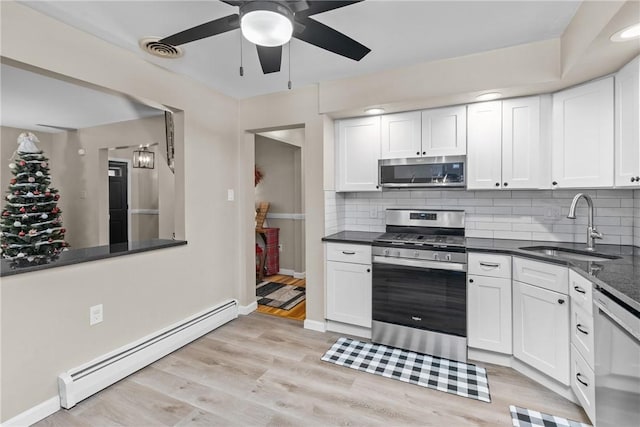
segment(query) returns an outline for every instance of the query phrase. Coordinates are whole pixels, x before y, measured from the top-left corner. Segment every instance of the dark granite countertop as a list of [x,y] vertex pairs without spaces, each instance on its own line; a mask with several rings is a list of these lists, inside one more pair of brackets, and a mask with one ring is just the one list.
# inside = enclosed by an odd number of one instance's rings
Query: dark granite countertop
[[597,244],[595,252],[601,254],[618,256],[618,259],[603,261],[578,261],[522,250],[523,247],[544,246],[558,247],[581,251],[585,248],[585,243],[572,243],[492,239],[478,238],[466,238],[467,251],[482,251],[503,253],[520,256],[553,263],[570,266],[577,272],[603,288],[636,310],[640,311],[640,248],[631,246]]
[[329,242],[345,243],[364,244],[371,244],[373,240],[383,234],[382,232],[375,232],[353,231],[343,231],[322,238],[322,241]]
[[120,256],[172,247],[186,245],[187,241],[164,239],[154,239],[156,240],[140,241],[94,247],[75,249],[71,249],[62,253],[58,259],[47,264],[29,266],[13,268],[9,261],[4,259],[0,263],[0,277],[2,277],[53,268]]
[[[557,264],[570,266],[577,272],[603,288],[636,310],[640,311],[640,248],[632,246],[610,245],[600,244],[596,245],[596,253],[619,256],[619,259],[593,262],[571,260],[523,250],[520,248],[538,246],[551,246],[584,251],[585,243],[567,243],[542,241],[512,240],[481,238],[466,238],[467,251],[480,251],[515,255]],[[343,231],[323,238],[322,241],[364,244],[371,244],[373,240],[383,233],[377,232]]]

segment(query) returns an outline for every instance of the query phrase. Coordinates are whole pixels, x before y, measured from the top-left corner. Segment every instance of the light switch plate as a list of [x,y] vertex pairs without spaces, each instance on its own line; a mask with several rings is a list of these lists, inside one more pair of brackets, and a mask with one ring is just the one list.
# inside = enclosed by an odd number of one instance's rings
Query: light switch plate
[[101,323],[103,320],[103,307],[102,303],[97,305],[93,306],[90,307],[90,325],[92,326],[96,324]]
[[229,201],[233,201],[235,200],[235,196],[234,191],[233,189],[228,189],[227,192],[227,200]]

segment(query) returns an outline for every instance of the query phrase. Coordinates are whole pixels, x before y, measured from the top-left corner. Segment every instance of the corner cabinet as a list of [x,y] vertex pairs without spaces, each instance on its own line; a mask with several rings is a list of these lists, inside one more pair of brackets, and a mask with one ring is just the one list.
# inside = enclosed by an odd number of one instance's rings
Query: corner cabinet
[[326,319],[349,325],[371,328],[372,316],[372,282],[371,247],[367,245],[332,243],[326,243]]
[[550,99],[547,95],[473,104],[468,107],[468,124],[467,135],[468,141],[467,188],[472,189],[535,189],[550,188],[549,175],[548,123],[550,107]]
[[614,170],[614,82],[612,76],[553,94],[553,132],[552,155],[552,183],[555,188],[600,188],[613,186]]
[[615,77],[615,187],[640,188],[640,57],[637,57],[618,72]]
[[341,192],[354,191],[379,191],[378,182],[378,160],[380,156],[380,128],[381,118],[377,116],[361,118],[340,120],[335,123],[336,139],[336,191]]

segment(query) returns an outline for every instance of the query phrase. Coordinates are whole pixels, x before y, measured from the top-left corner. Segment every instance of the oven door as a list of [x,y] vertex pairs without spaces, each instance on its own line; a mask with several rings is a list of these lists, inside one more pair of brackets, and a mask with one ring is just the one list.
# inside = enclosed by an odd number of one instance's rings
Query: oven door
[[389,258],[375,256],[373,260],[372,309],[372,317],[374,321],[431,331],[444,334],[466,337],[466,264],[460,264],[420,260]]

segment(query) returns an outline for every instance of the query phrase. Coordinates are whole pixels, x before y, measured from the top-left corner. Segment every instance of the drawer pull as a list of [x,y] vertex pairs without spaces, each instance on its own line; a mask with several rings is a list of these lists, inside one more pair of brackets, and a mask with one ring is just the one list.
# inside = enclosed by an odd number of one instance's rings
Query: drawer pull
[[500,263],[494,263],[480,262],[479,264],[484,267],[497,268],[501,267],[500,266]]
[[586,335],[590,334],[589,333],[587,330],[583,329],[581,324],[577,324],[576,327],[577,330],[582,333]]
[[588,383],[582,380],[581,379],[582,375],[579,373],[577,373],[576,376],[577,381],[584,385],[584,386],[588,387],[589,385]]
[[348,255],[353,255],[356,253],[353,251],[342,251],[343,254]]
[[579,293],[584,294],[587,292],[582,288],[579,286],[574,286],[574,290]]

